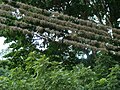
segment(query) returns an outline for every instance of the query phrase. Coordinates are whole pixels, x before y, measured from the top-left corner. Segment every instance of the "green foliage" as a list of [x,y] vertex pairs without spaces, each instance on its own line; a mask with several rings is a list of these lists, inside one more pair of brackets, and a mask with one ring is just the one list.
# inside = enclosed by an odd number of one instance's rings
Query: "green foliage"
[[[120,1],[118,0],[12,0],[14,1],[18,1],[29,4],[45,9],[50,10],[48,9],[53,9],[53,11],[56,11],[64,13],[69,15],[72,16],[84,19],[86,19],[86,20],[90,18],[90,17],[94,19],[96,18],[92,16],[96,16],[98,19],[99,23],[104,24],[103,18],[105,21],[106,19],[106,24],[104,25],[108,25],[118,28],[120,28],[119,25],[119,21],[116,20],[120,17],[120,10],[119,12],[120,7],[119,7],[120,5]],[[106,16],[106,18],[103,17]],[[54,10],[53,8],[54,6]]]
[[[8,43],[13,41],[16,43],[14,43],[9,47],[13,50],[8,54],[4,56],[8,59],[4,61],[0,61],[0,90],[120,90],[120,66],[119,57],[111,56],[108,54],[101,53],[93,59],[92,57],[90,63],[88,63],[89,61],[82,60],[86,62],[83,62],[79,61],[75,56],[76,52],[78,52],[82,49],[74,48],[73,47],[73,52],[69,51],[68,46],[60,44],[52,43],[51,42],[49,47],[47,51],[41,52],[34,47],[36,46],[32,44],[32,36],[26,35],[24,35],[20,32],[15,32],[5,29],[7,30],[0,30],[0,36],[4,36],[8,39],[4,42]],[[47,9],[48,10],[54,7],[54,11],[58,11],[70,15],[81,18],[86,19],[90,16],[96,15],[99,19],[100,23],[104,23],[102,21],[103,16],[108,12],[103,6],[109,5],[108,6],[110,9],[109,18],[106,24],[110,21],[113,27],[118,27],[117,19],[119,18],[119,7],[118,7],[120,4],[118,0],[107,0],[109,1],[103,0],[106,2],[104,3],[103,4],[102,0],[90,0],[94,2],[95,3],[91,4],[87,1],[89,0],[71,0],[71,3],[69,3],[69,0],[16,0],[14,1],[19,1]],[[12,25],[14,21],[12,21],[8,19],[6,23],[8,25]],[[66,59],[66,53],[68,53],[69,58]],[[116,10],[113,9],[115,8]]]
[[[20,67],[15,67],[17,68],[12,69],[8,72],[11,72],[6,76],[2,75],[0,78],[1,83],[0,84],[3,90],[9,88],[9,90],[22,90],[20,89],[29,90],[83,90],[89,88],[89,86],[91,86],[93,81],[95,80],[95,72],[94,72],[90,69],[85,67],[81,64],[73,67],[73,70],[66,70],[63,66],[62,68],[61,63],[55,62],[49,62],[49,58],[46,58],[44,54],[40,59],[36,60],[33,60],[35,59],[31,57],[33,53],[30,53],[30,58],[29,56],[26,60],[27,67],[26,65],[26,70],[24,70]],[[32,73],[29,71],[33,69],[34,71],[35,69],[34,74],[30,74]]]
[[0,0],[0,4],[2,4],[2,0]]
[[102,77],[100,76],[105,77],[107,76],[105,75],[108,75],[110,71],[109,72],[109,68],[113,67],[114,65],[120,63],[118,62],[113,58],[107,54],[101,53],[95,58],[96,61],[93,67],[95,68],[93,69],[97,72],[98,76]]
[[5,68],[6,68],[8,65],[9,67],[11,62],[8,60],[0,60],[0,67]]
[[[108,75],[104,78],[98,79],[96,82],[95,88],[97,88],[94,90],[119,90],[120,88],[119,83],[120,85],[120,80],[119,82],[120,78],[119,76],[120,74],[120,65],[117,65],[117,64],[111,68],[109,68],[110,72],[109,70],[109,74],[106,74]],[[106,73],[105,71],[104,73]],[[101,73],[101,75],[102,75],[102,74]]]
[[[9,74],[7,75],[9,76],[0,76],[0,84],[1,90],[7,90],[5,89],[10,90],[30,90],[30,89],[31,87],[29,86],[32,86],[30,82],[29,83],[30,79],[32,81],[29,77],[29,74],[21,70],[21,68],[14,68],[16,69],[11,69]],[[35,90],[33,88],[31,90]]]
[[[23,90],[21,89],[28,90],[119,90],[120,88],[119,83],[120,85],[120,68],[119,64],[114,65],[110,65],[111,67],[107,69],[105,68],[104,73],[102,72],[100,68],[105,67],[105,64],[101,62],[100,65],[102,65],[101,67],[97,68],[95,68],[99,65],[95,65],[92,69],[89,65],[89,67],[85,67],[82,63],[71,67],[73,68],[70,70],[63,67],[62,62],[52,61],[50,61],[50,58],[45,56],[46,55],[41,55],[34,51],[29,53],[27,58],[24,60],[26,65],[26,66],[23,70],[22,66],[20,67],[21,66],[11,69],[5,69],[1,68],[0,71],[2,73],[0,76],[0,87],[4,90],[8,89],[9,90]],[[105,58],[106,60],[106,61],[110,59],[110,58],[111,57],[102,55],[98,57]],[[101,61],[102,59],[98,60]],[[96,62],[98,62],[97,60]]]
[[120,70],[120,65],[118,61],[117,61],[112,57],[107,54],[101,53],[96,57],[95,61],[96,59],[94,66],[93,66],[94,68],[92,69],[96,72],[97,78],[98,79],[95,84],[95,90],[118,90],[120,89],[119,82],[120,78],[119,77],[120,73],[119,68]]
[[114,90],[119,90],[120,88],[120,65],[116,64],[114,67],[110,68],[110,72],[111,71],[109,75],[107,76],[108,84],[107,84],[110,89],[112,88]]

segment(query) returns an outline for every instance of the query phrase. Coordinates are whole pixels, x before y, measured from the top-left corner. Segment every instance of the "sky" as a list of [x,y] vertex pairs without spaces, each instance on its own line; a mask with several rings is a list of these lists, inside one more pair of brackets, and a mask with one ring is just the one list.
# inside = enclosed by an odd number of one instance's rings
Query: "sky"
[[[4,55],[4,51],[5,53],[11,43],[6,44],[3,42],[7,39],[3,37],[0,37],[0,60],[4,60],[4,58],[2,56]],[[84,55],[76,56],[80,59],[82,58],[87,59],[87,55],[86,54],[82,54]],[[37,41],[40,43],[42,43],[42,40],[39,40],[41,41]],[[47,48],[42,48],[43,50]],[[92,54],[92,52],[89,53]]]
[[4,44],[4,41],[7,39],[3,37],[0,37],[0,60],[3,59],[1,53],[6,50],[9,46],[9,44]]
[[2,49],[6,49],[9,45],[8,44],[4,44],[4,41],[7,39],[3,37],[0,37],[0,52]]

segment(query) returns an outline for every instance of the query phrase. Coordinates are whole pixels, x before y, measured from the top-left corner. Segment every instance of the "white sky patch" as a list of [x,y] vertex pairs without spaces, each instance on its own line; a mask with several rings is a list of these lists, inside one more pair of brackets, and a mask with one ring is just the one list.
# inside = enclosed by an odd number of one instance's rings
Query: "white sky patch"
[[92,55],[93,51],[92,53],[92,49],[89,53],[89,55]]
[[109,15],[109,12],[107,12],[106,15]]
[[36,48],[42,51],[46,50],[48,47],[49,43],[44,43],[45,39],[48,35],[48,33],[46,32],[43,33],[43,36],[39,35],[39,33],[35,32],[34,31],[33,44],[37,45],[36,46]]
[[120,23],[118,26],[120,27]]
[[108,28],[107,31],[108,29],[108,34],[110,34],[110,35],[113,40],[113,33],[112,28]]
[[93,1],[90,0],[90,4],[93,5],[94,4]]
[[91,20],[92,20],[97,23],[100,23],[98,17],[95,15],[92,17],[89,16],[88,19]]
[[117,21],[120,21],[120,18],[118,18]]
[[87,59],[87,55],[85,53],[83,56],[84,59]]
[[87,59],[88,55],[87,57],[87,54],[79,54],[81,55],[77,54],[76,53],[76,57],[79,59]]
[[70,30],[68,30],[68,33],[71,34],[73,32]]
[[80,55],[76,54],[76,56],[78,59],[82,59],[82,54]]
[[59,40],[63,40],[63,37],[59,37]]
[[59,40],[59,39],[56,35],[55,40],[57,43]]
[[16,11],[12,12],[12,16],[16,17],[18,20],[23,18],[25,15],[20,13],[19,9],[16,9]]
[[7,39],[4,37],[0,37],[0,60],[1,60],[5,59],[3,57],[7,52],[9,50],[7,50],[10,44],[14,43],[13,42],[6,44],[3,42]]
[[106,22],[106,16],[105,14],[102,20],[102,21],[105,26]]
[[7,49],[5,48],[9,46],[5,45],[4,46],[4,41],[7,39],[3,37],[0,37],[0,51],[3,49]]
[[71,45],[67,48],[69,48],[69,52],[73,52],[73,45]]
[[107,46],[110,44],[108,43],[104,44]]
[[117,19],[119,20],[117,20],[119,24],[118,26],[120,27],[120,18]]

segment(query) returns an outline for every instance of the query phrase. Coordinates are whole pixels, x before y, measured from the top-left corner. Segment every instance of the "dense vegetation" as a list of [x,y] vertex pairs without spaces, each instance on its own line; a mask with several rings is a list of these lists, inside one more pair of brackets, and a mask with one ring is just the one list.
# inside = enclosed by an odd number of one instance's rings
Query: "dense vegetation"
[[[119,82],[120,76],[119,78],[120,72],[120,67],[118,62],[116,61],[111,57],[107,55],[97,55],[99,56],[94,59],[94,64],[90,65],[91,66],[86,66],[81,63],[73,66],[67,65],[68,66],[63,66],[63,62],[52,61],[51,62],[49,57],[46,57],[46,55],[41,55],[37,53],[39,52],[33,51],[29,53],[27,58],[25,60],[24,58],[24,64],[25,66],[23,67],[23,62],[22,60],[18,63],[22,63],[21,65],[17,63],[15,63],[14,65],[13,61],[1,61],[0,66],[1,64],[0,73],[1,71],[0,82],[0,86],[2,90],[26,90],[119,90],[120,86],[119,88],[120,80]],[[16,58],[18,57],[19,59],[19,56],[16,56]],[[16,67],[12,67],[10,66],[16,66]]]
[[[39,49],[36,49],[36,45],[32,43],[32,36],[30,35],[27,36],[19,32],[14,32],[7,30],[4,31],[0,31],[0,36],[3,36],[7,38],[5,42],[6,43],[8,43],[13,41],[15,42],[8,47],[13,49],[11,52],[4,56],[8,59],[6,60],[1,60],[0,63],[0,90],[119,90],[120,88],[120,62],[119,60],[120,56],[112,55],[104,52],[100,52],[92,53],[90,56],[89,53],[90,51],[86,50],[82,51],[80,48],[72,47],[72,52],[70,46],[53,42],[50,43],[48,49],[44,51],[40,51]],[[110,7],[109,18],[106,22],[106,25],[110,25],[114,27],[119,27],[117,20],[119,17],[119,8],[118,6],[120,5],[119,0],[64,0],[17,0],[15,1],[19,1],[37,6],[38,7],[44,8],[48,10],[52,8],[55,11],[63,12],[63,13],[77,17],[85,19],[89,19],[89,16],[93,17],[95,14],[99,19],[99,23],[103,24],[102,20],[104,15],[108,12],[106,7]],[[83,58],[77,58],[76,55],[77,51],[78,52],[83,55],[87,53],[87,59]],[[91,3],[89,1],[93,2],[93,4],[89,4]],[[114,11],[113,8],[117,8]]]
[[[71,15],[75,17],[78,17],[86,20],[88,19],[92,20],[97,18],[93,17],[95,16],[97,17],[99,22],[97,23],[99,23],[112,26],[118,28],[119,28],[119,21],[116,21],[119,19],[120,15],[119,12],[120,14],[120,1],[118,0],[12,0],[15,1],[20,1],[26,3],[28,3],[35,6],[49,10],[50,9],[52,9],[54,11],[62,12],[66,14]],[[105,21],[106,23],[103,22]]]

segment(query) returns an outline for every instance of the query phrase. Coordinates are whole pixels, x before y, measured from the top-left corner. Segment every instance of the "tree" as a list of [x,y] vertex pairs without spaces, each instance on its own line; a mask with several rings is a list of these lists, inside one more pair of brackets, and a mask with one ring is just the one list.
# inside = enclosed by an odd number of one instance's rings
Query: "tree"
[[100,24],[108,25],[114,27],[119,28],[119,22],[118,20],[120,16],[119,12],[120,12],[119,10],[120,8],[119,9],[120,1],[118,0],[26,0],[28,1],[22,0],[16,0],[19,1],[26,3],[42,8],[49,10],[51,10],[61,12],[65,14],[66,14],[76,17],[87,20],[93,20],[97,18],[98,20],[97,22]]
[[[50,43],[48,49],[44,51],[40,52],[36,47],[32,40],[33,36],[19,32],[15,32],[7,30],[2,31],[1,29],[0,34],[0,36],[4,36],[7,37],[6,43],[12,41],[16,42],[14,43],[9,47],[13,50],[8,54],[4,56],[8,59],[5,61],[0,61],[0,87],[4,90],[8,89],[11,90],[25,89],[28,90],[47,90],[45,89],[54,90],[88,90],[119,90],[120,88],[119,83],[120,77],[119,79],[120,73],[120,66],[119,56],[111,55],[112,54],[107,54],[103,52],[93,55],[93,54],[87,59],[81,58],[83,59],[76,58],[76,53],[81,54],[89,54],[89,49],[87,50],[83,50],[81,53],[81,49],[62,44],[59,44],[54,42]],[[72,1],[66,0],[16,0],[49,10],[52,9],[52,11],[56,11],[70,15],[87,20],[87,19],[94,18],[95,15],[98,19],[99,23],[104,24],[103,20],[105,15],[106,22],[105,25],[110,25],[114,27],[118,27],[118,23],[117,20],[119,17],[119,13],[116,14],[116,12],[119,12],[119,1],[111,0],[70,0]],[[15,22],[8,19],[7,25],[9,25],[13,22]],[[30,27],[31,31],[35,27]],[[117,8],[114,11],[113,8]],[[71,49],[72,47],[72,51],[70,51]],[[116,15],[115,17],[113,16]]]

